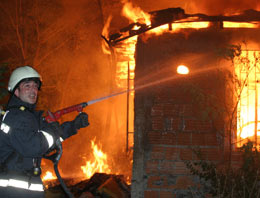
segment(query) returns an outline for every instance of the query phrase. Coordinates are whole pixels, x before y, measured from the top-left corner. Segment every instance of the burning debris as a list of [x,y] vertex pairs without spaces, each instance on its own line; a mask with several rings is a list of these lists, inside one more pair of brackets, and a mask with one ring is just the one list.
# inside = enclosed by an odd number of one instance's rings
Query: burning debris
[[[124,180],[123,176],[121,175],[117,175],[101,173],[95,173],[89,180],[85,180],[80,182],[73,185],[70,184],[70,180],[64,180],[70,190],[75,197],[82,198],[106,197],[117,198],[126,198],[130,197],[130,187]],[[53,185],[53,186],[49,188],[46,192],[46,196],[49,197],[61,197],[65,196],[65,194],[60,185]],[[52,181],[55,182],[52,184],[57,184],[56,181]]]

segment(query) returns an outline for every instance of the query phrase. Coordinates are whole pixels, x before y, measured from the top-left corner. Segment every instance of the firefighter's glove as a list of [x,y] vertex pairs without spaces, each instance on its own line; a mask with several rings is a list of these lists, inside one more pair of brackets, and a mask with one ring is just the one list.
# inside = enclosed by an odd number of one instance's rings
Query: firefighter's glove
[[52,122],[48,124],[48,127],[51,132],[55,134],[56,137],[62,137],[63,131],[59,123],[60,122]]
[[78,115],[77,116],[74,120],[73,120],[75,128],[78,129],[86,127],[89,125],[88,116],[89,115],[84,112],[82,112]]

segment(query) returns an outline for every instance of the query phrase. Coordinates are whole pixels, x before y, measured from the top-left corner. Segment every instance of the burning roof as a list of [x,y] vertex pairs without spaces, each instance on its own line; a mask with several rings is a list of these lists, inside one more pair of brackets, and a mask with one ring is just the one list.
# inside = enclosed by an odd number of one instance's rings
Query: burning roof
[[195,14],[186,14],[184,10],[178,7],[179,8],[171,8],[155,11],[149,12],[150,19],[150,23],[144,22],[136,22],[132,23],[125,27],[119,30],[119,32],[111,34],[108,37],[102,36],[106,41],[110,45],[115,45],[119,42],[134,36],[138,35],[155,28],[167,24],[177,23],[194,22],[218,22],[223,23],[224,21],[235,22],[242,22],[255,23],[260,21],[260,11],[252,10],[246,10],[242,13],[233,15],[225,16],[226,15],[211,16],[204,14],[199,13]]

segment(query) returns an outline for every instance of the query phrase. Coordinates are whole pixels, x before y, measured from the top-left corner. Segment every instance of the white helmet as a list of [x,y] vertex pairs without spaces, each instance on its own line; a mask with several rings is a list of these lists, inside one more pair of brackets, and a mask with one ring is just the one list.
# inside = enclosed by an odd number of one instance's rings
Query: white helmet
[[11,75],[8,84],[8,91],[11,92],[15,91],[15,90],[18,86],[21,81],[28,79],[36,80],[39,84],[39,89],[41,85],[41,77],[37,71],[36,70],[29,66],[21,66],[23,67],[19,67],[14,70]]

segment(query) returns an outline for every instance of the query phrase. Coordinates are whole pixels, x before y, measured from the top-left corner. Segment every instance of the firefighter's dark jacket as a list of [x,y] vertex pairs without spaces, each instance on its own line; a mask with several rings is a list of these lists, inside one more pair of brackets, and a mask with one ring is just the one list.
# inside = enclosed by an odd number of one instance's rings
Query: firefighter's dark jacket
[[[22,101],[17,97],[14,94],[10,99],[6,108],[8,112],[4,119],[4,123],[10,126],[10,131],[7,133],[0,131],[0,158],[1,162],[5,161],[5,166],[7,171],[27,172],[33,170],[33,159],[36,158],[41,159],[46,152],[49,148],[47,140],[41,131],[42,130],[48,132],[48,123],[43,119],[41,111],[35,111],[35,105],[30,104]],[[61,126],[63,130],[62,138],[65,139],[78,132],[74,126],[73,121],[69,122],[64,122]]]

